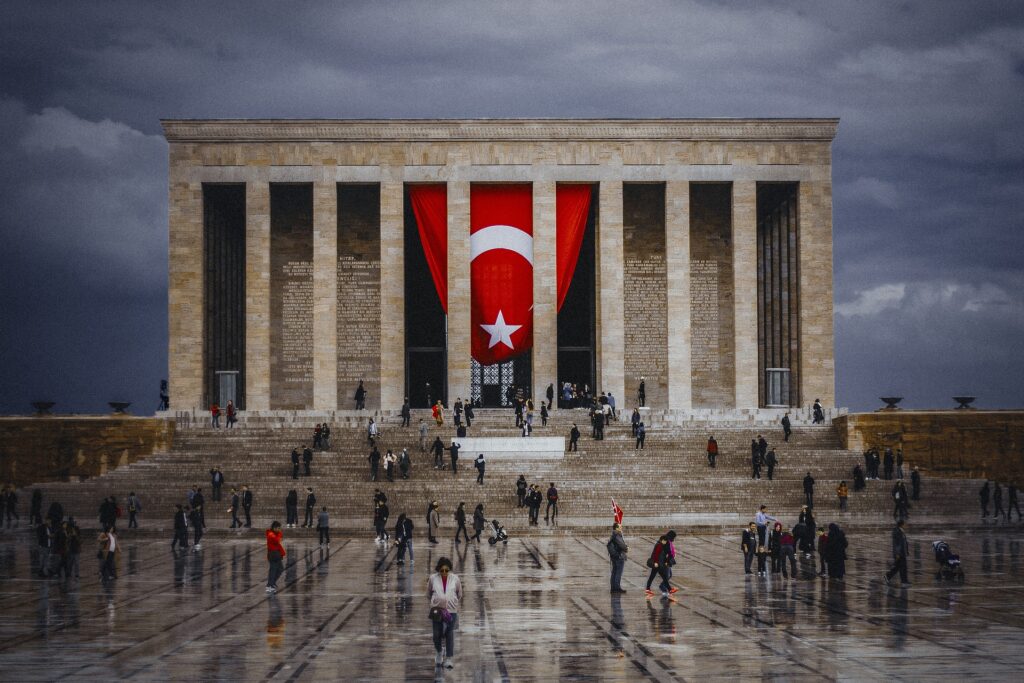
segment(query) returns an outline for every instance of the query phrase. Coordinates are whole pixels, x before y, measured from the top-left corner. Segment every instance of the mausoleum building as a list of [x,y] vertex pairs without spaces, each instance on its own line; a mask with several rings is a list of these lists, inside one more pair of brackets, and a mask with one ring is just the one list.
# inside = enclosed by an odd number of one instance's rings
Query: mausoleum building
[[172,411],[201,410],[230,398],[245,411],[331,411],[352,409],[354,388],[363,381],[368,409],[396,410],[408,395],[414,407],[471,398],[483,405],[502,405],[513,384],[541,400],[548,386],[571,382],[615,395],[620,408],[632,405],[642,377],[648,406],[663,410],[742,409],[834,404],[831,144],[839,124],[837,119],[649,119],[640,120],[485,119],[479,120],[164,120],[169,148],[169,378]]

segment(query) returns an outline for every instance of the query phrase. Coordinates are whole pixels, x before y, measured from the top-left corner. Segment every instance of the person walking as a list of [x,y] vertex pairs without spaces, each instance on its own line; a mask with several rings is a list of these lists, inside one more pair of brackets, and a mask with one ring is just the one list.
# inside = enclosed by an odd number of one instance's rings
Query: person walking
[[786,412],[782,418],[781,423],[784,433],[784,442],[788,442],[789,438],[792,434],[791,423],[789,415],[789,412]]
[[311,476],[311,463],[313,459],[313,450],[310,448],[304,446],[302,457],[304,468],[304,476]]
[[988,508],[990,497],[990,489],[989,482],[985,481],[984,485],[979,492],[980,503],[982,512],[982,519],[988,518]]
[[246,517],[245,528],[251,528],[252,524],[251,517],[251,511],[253,504],[253,494],[247,485],[242,485],[241,502]]
[[460,531],[468,543],[470,541],[466,525],[465,502],[460,502],[454,514],[454,519],[457,524],[457,530],[455,536],[455,543],[460,544]]
[[437,544],[436,533],[440,526],[439,505],[437,501],[432,501],[428,509],[427,515],[428,533],[428,541],[433,544]]
[[761,471],[762,461],[759,447],[755,438],[751,440],[751,457],[752,479],[761,479]]
[[477,480],[476,480],[479,485],[483,485],[484,480],[485,468],[486,465],[484,455],[482,452],[477,457],[475,461],[474,465],[478,471]]
[[908,516],[909,506],[908,494],[905,485],[902,481],[897,481],[892,490],[892,497],[894,501],[894,507],[893,514],[894,518],[905,518]]
[[480,536],[486,524],[486,520],[484,514],[484,507],[483,503],[479,503],[476,507],[473,514],[473,527],[475,532],[473,537],[479,545],[480,541]]
[[[796,540],[793,534],[787,531],[783,531],[780,538],[781,558],[781,570],[784,578],[789,578],[787,572],[787,563],[791,570],[792,578],[797,580],[797,566],[795,558],[796,544]],[[776,527],[781,527],[781,523],[776,523]]]
[[374,523],[376,534],[376,542],[382,545],[387,544],[388,536],[386,527],[389,516],[389,510],[385,501],[378,500],[375,506],[374,515]]
[[440,437],[441,436],[436,436],[434,441],[431,447],[431,451],[434,457],[434,469],[443,469],[444,465],[443,460],[443,454],[445,449]]
[[394,531],[395,535],[397,550],[396,564],[401,565],[405,564],[404,558],[407,551],[410,553],[410,561],[412,561],[412,540],[413,524],[410,518],[403,512],[398,517]]
[[306,487],[306,493],[304,521],[302,527],[303,528],[313,528],[313,517],[316,500],[312,487]]
[[573,423],[569,433],[570,441],[568,450],[571,452],[574,451],[578,451],[578,443],[580,436],[580,432],[576,423]]
[[16,491],[12,485],[8,485],[6,499],[4,505],[4,511],[6,515],[6,520],[7,528],[10,529],[12,518],[15,520],[15,525],[20,527],[20,516],[17,510],[17,505],[18,499]]
[[411,467],[411,459],[407,448],[403,448],[401,456],[399,458],[399,469],[403,480],[408,480]]
[[455,646],[455,632],[458,627],[458,612],[463,595],[463,590],[460,578],[452,570],[452,561],[445,557],[441,557],[435,567],[435,572],[428,579],[427,595],[435,653],[435,668],[444,667],[451,670],[454,666]]
[[899,519],[891,534],[891,540],[893,563],[890,568],[884,575],[884,580],[886,584],[890,584],[892,578],[898,573],[900,577],[901,586],[910,586],[908,579],[908,574],[907,561],[909,550],[909,544],[904,530],[905,524],[905,520]]
[[772,481],[775,468],[778,463],[778,459],[774,449],[772,448],[767,451],[765,458],[765,462],[767,466],[767,477],[769,481]]
[[317,529],[319,533],[319,545],[330,547],[330,527],[328,510],[324,505],[318,515],[317,525]]
[[221,490],[224,483],[224,476],[219,467],[214,467],[209,471],[211,476],[212,500],[214,502],[221,502]]
[[175,505],[176,509],[173,522],[174,534],[171,545],[172,552],[178,547],[182,549],[188,549],[187,529],[188,525],[188,514],[179,503]]
[[291,489],[286,496],[285,504],[286,506],[286,523],[287,528],[294,528],[298,525],[297,510],[297,493],[295,489]]
[[655,545],[649,558],[647,563],[651,570],[646,585],[645,592],[648,597],[655,595],[651,588],[653,580],[656,575],[661,578],[661,582],[659,586],[662,596],[667,597],[671,592],[675,592],[669,583],[669,540],[667,535],[661,535]]
[[232,428],[237,421],[236,410],[232,400],[228,400],[226,407],[226,420],[227,428]]
[[711,468],[716,468],[716,462],[719,450],[717,441],[713,435],[711,435],[708,440],[706,449],[708,462]]
[[403,404],[401,410],[401,416],[402,420],[401,427],[406,428],[410,426],[411,414],[410,404],[408,397],[404,397]]
[[426,452],[426,444],[428,433],[428,429],[427,425],[423,419],[421,418],[419,422],[419,443],[421,452]]
[[120,545],[115,530],[112,526],[106,526],[99,537],[99,552],[101,580],[104,582],[117,579],[117,561],[120,551]]
[[547,503],[545,518],[546,525],[549,521],[550,516],[550,524],[557,525],[558,508],[559,494],[554,482],[549,482],[549,488],[546,493]]
[[447,450],[449,451],[453,476],[457,475],[458,452],[461,447],[462,446],[453,439],[451,445]]
[[1011,513],[1016,510],[1018,517],[1018,522],[1021,522],[1021,514],[1018,502],[1018,491],[1016,485],[1012,483],[1008,485],[1008,504],[1006,514],[1006,521],[1010,522]]
[[266,592],[272,594],[277,592],[277,581],[283,572],[286,552],[282,542],[283,538],[283,530],[279,521],[274,520],[266,532],[268,565],[269,564]]
[[43,523],[41,510],[42,506],[43,496],[41,489],[36,488],[33,491],[30,501],[30,525],[35,526]]
[[434,419],[437,426],[440,426],[444,424],[443,408],[440,400],[437,400],[432,408],[432,415]]
[[842,529],[835,523],[830,523],[828,529],[828,540],[825,551],[825,561],[827,568],[829,578],[837,580],[843,579],[845,575],[845,562],[847,558],[846,553],[848,546],[848,541]]
[[138,528],[137,515],[142,510],[141,503],[139,499],[134,492],[130,492],[127,499],[126,503],[129,516],[128,528]]
[[645,443],[646,431],[645,424],[642,420],[637,427],[635,449],[641,449],[641,450],[645,448]]
[[201,540],[204,531],[204,527],[201,510],[199,508],[193,507],[189,516],[189,520],[192,526],[194,538],[193,551],[197,551],[201,550]]
[[993,503],[994,507],[993,516],[997,521],[1002,516],[1006,517],[1006,513],[1003,507],[1003,495],[1002,488],[998,481],[996,481],[993,490]]
[[911,472],[911,483],[912,491],[911,495],[912,499],[916,501],[920,499],[921,477],[918,468],[914,465]]
[[619,594],[627,592],[621,586],[621,580],[628,552],[628,546],[623,537],[620,523],[613,523],[612,528],[611,536],[607,544],[611,565],[610,592],[614,594]]
[[238,491],[236,489],[232,489],[231,502],[229,510],[232,517],[231,529],[240,528],[243,526],[238,516],[241,503],[241,498]]
[[839,506],[839,510],[843,512],[847,512],[847,505],[849,492],[846,480],[840,482],[836,490]]
[[292,472],[292,476],[293,480],[297,480],[299,476],[300,460],[300,454],[298,449],[293,449],[291,453]]
[[386,478],[390,482],[394,482],[394,474],[396,462],[396,458],[392,450],[393,449],[388,449],[384,457],[385,473]]
[[520,508],[524,507],[527,490],[528,485],[524,475],[520,474],[516,482],[517,507]]
[[813,509],[813,497],[815,480],[814,480],[809,470],[803,480],[803,489],[805,497],[805,503],[809,509]]
[[367,458],[370,464],[370,481],[377,481],[379,473],[379,467],[381,459],[381,455],[375,444]]
[[752,573],[751,566],[757,550],[758,544],[758,533],[756,524],[752,520],[749,524],[748,528],[743,531],[741,541],[741,549],[744,555],[744,573],[748,575]]

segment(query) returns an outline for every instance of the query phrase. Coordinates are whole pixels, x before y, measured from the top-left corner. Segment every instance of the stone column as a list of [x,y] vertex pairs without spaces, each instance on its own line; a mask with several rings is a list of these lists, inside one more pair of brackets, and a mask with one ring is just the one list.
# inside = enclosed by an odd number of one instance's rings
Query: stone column
[[470,328],[471,323],[470,296],[470,181],[451,181],[447,185],[448,241],[447,266],[448,304],[447,323],[448,405],[452,406],[458,397],[466,399],[470,396],[471,370],[471,351]]
[[623,192],[622,180],[600,181],[597,252],[597,332],[598,386],[594,389],[599,392],[611,392],[620,399],[616,402],[624,409],[634,401],[636,386],[630,387],[628,395],[625,386],[625,376],[624,350],[625,344],[624,321]]
[[246,273],[245,277],[246,301],[246,410],[270,410],[270,404],[270,243],[270,188],[265,167],[253,167],[253,176],[246,182]]
[[316,168],[317,174],[313,191],[313,409],[332,411],[338,408],[337,349],[337,276],[338,262],[337,185],[333,178],[328,179],[325,174],[326,168]]
[[670,410],[690,410],[692,406],[691,368],[690,261],[689,181],[668,181],[666,185],[666,241],[668,393],[668,406]]
[[381,336],[381,375],[380,379],[381,409],[395,410],[400,407],[405,396],[404,258],[404,186],[401,176],[401,167],[393,169],[382,169],[388,177],[380,185],[380,208],[381,290],[380,294]]
[[189,181],[188,174],[192,161],[181,151],[183,146],[171,145],[169,180],[169,373],[170,410],[175,411],[189,411],[195,409],[199,415],[209,406],[204,406],[204,237],[202,188],[201,183]]
[[[801,182],[799,188],[798,249],[799,271],[799,302],[800,400],[803,405],[811,405],[816,398],[825,406],[835,406],[833,303],[832,185],[829,174],[819,180]],[[825,173],[831,172],[826,166]]]
[[556,214],[556,183],[552,181],[534,181],[533,186],[533,271],[534,275],[533,290],[533,335],[532,370],[533,396],[538,405],[544,399],[547,386],[557,382],[557,293]]
[[734,296],[735,407],[741,409],[759,408],[758,379],[757,252],[756,199],[756,181],[735,181],[733,185],[732,235]]

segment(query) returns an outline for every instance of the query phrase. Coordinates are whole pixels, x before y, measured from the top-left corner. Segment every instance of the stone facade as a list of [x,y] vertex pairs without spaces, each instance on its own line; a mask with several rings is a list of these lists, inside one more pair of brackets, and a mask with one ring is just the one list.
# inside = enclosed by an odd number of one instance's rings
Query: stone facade
[[[533,384],[539,391],[558,379],[554,289],[554,196],[556,183],[589,183],[597,189],[595,317],[598,391],[610,391],[628,405],[640,374],[646,376],[649,404],[661,408],[757,408],[759,380],[756,225],[758,183],[799,184],[799,288],[814,295],[799,297],[799,403],[834,404],[832,289],[831,143],[839,123],[833,119],[725,120],[397,120],[389,121],[171,120],[162,122],[170,147],[170,341],[171,410],[204,408],[213,395],[204,381],[203,184],[244,184],[246,196],[245,406],[248,411],[349,409],[356,374],[365,380],[371,408],[397,409],[405,392],[403,193],[409,183],[448,183],[448,397],[470,395],[468,229],[470,184],[526,181],[534,186],[535,278],[534,331],[551,342],[533,352]],[[288,237],[270,198],[279,188],[298,184],[313,188],[299,243]],[[346,214],[336,187],[371,186],[378,197],[373,216]],[[722,203],[695,202],[707,184],[723,188]],[[661,197],[657,206],[627,199],[646,193]],[[637,308],[630,307],[632,289],[644,291]],[[353,288],[365,288],[366,298],[355,305]],[[358,355],[345,350],[358,342]]]

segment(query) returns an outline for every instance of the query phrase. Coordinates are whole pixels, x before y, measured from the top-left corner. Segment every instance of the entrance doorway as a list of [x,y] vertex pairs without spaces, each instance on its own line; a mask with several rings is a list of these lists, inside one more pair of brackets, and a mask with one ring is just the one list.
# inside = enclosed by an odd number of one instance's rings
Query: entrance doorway
[[532,350],[508,361],[485,366],[480,364],[475,360],[471,360],[471,400],[476,407],[511,407],[514,397],[531,398],[531,380]]

